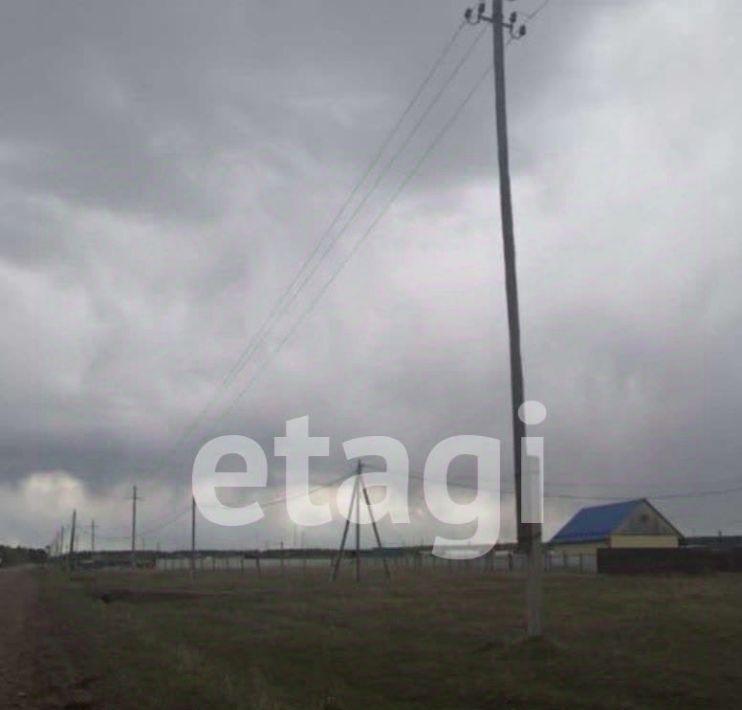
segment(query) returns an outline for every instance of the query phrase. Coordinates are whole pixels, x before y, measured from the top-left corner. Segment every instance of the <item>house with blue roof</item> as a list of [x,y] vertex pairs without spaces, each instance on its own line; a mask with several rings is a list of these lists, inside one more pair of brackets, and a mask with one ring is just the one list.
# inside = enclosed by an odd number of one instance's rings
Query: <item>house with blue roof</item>
[[621,548],[666,548],[679,546],[682,535],[676,527],[646,499],[641,498],[603,505],[592,506],[581,509],[556,533],[550,542],[550,547],[561,552],[578,553],[593,553],[600,547]]

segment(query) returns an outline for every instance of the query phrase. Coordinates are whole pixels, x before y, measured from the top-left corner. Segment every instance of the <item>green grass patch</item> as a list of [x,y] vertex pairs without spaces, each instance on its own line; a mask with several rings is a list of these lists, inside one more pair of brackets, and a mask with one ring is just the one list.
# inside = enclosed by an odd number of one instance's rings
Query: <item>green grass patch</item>
[[[258,577],[254,574],[205,572],[193,583],[182,573],[143,572],[82,574],[74,582],[51,576],[46,583],[58,587],[54,602],[73,623],[88,629],[113,707],[291,709],[455,710],[501,708],[682,708],[737,707],[742,681],[742,576],[648,578],[644,577],[548,576],[546,582],[545,639],[530,642],[523,637],[523,580],[511,575],[401,571],[388,583],[375,573],[358,585],[348,578],[331,585],[324,574]],[[111,603],[99,601],[103,593],[110,594]]]

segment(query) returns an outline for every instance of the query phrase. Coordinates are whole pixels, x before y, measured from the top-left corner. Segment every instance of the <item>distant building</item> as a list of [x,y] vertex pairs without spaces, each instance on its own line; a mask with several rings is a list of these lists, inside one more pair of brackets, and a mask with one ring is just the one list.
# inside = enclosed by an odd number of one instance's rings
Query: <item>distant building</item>
[[674,548],[679,546],[682,536],[678,529],[650,503],[645,498],[583,508],[568,521],[551,540],[550,547],[560,552],[579,553],[593,553],[599,548]]
[[720,534],[713,536],[693,536],[684,538],[684,544],[690,547],[704,547],[721,550],[736,548],[742,548],[742,535],[724,535]]

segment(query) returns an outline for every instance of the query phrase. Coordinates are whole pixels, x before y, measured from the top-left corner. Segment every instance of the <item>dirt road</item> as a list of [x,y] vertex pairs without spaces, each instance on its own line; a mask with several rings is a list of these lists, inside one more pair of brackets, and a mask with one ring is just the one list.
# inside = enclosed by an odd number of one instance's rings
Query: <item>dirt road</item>
[[88,672],[87,651],[78,631],[70,626],[56,614],[46,595],[43,570],[25,567],[0,569],[0,685],[0,708],[87,708],[102,707],[94,698],[95,677]]

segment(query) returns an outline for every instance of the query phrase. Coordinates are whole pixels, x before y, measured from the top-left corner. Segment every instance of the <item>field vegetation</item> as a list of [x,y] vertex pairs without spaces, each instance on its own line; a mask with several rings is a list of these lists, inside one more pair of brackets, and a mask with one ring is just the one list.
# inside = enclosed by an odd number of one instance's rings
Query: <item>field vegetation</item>
[[507,708],[738,708],[742,679],[742,575],[655,578],[584,575],[548,575],[546,582],[546,639],[536,643],[523,638],[523,580],[513,574],[399,570],[388,583],[375,571],[356,585],[348,571],[333,585],[322,571],[262,574],[231,572],[203,572],[193,583],[186,573],[141,572],[44,573],[40,579],[43,602],[75,637],[75,647],[92,697],[105,698],[105,707],[293,709],[457,710]]

